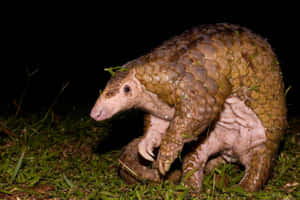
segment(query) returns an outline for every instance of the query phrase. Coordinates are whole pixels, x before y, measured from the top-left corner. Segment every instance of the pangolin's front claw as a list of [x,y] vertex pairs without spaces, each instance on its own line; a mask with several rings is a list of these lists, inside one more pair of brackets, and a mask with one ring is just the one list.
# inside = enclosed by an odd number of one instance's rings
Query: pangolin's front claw
[[162,143],[162,146],[161,144],[160,149],[158,157],[158,164],[159,170],[162,175],[165,175],[169,170],[171,165],[178,156],[178,152],[181,152],[183,145],[180,140],[179,142],[167,143]]
[[146,159],[152,162],[154,161],[153,157],[155,156],[153,154],[152,151],[149,151],[149,147],[151,150],[151,146],[147,144],[143,139],[139,144],[138,147],[138,151],[141,156]]
[[163,175],[165,175],[168,171],[170,167],[170,162],[167,160],[161,160],[161,158],[158,162],[159,168],[160,173]]
[[147,149],[147,151],[148,155],[149,155],[153,158],[155,155],[154,156],[152,147],[148,146]]

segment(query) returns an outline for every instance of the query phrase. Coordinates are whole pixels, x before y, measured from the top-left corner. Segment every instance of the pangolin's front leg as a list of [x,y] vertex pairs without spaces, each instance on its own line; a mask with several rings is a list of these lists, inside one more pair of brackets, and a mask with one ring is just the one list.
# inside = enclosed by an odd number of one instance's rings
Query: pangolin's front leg
[[178,156],[181,152],[185,142],[191,141],[191,140],[195,139],[196,136],[192,135],[194,126],[191,124],[198,124],[198,122],[190,118],[190,119],[179,117],[181,116],[176,116],[172,122],[171,122],[170,126],[167,131],[162,140],[157,160],[160,173],[164,176],[168,170],[169,170],[170,166],[173,162]]
[[147,167],[147,161],[142,159],[144,158],[150,161],[154,161],[153,156],[154,158],[153,149],[160,146],[162,137],[165,133],[169,125],[169,122],[161,119],[150,114],[145,114],[144,127],[144,136],[140,138],[135,139],[128,144],[123,150],[120,155],[119,160],[121,168],[120,169],[120,175],[126,182],[130,183],[134,183],[138,180],[148,180],[153,182],[157,182],[162,180],[156,167],[152,169]]
[[162,138],[165,134],[165,133],[169,126],[170,122],[159,118],[153,115],[149,114],[145,114],[144,127],[144,135],[138,145],[138,151],[141,156],[150,161],[154,161],[153,157],[155,156],[153,153],[154,148],[156,148],[160,146]]
[[176,105],[176,111],[174,119],[171,122],[169,128],[163,138],[158,158],[159,168],[161,174],[165,174],[168,170],[172,162],[177,158],[183,147],[184,143],[196,140],[198,135],[205,130],[222,109],[226,96],[228,96],[230,89],[230,87],[224,78],[218,82],[222,83],[222,88],[218,88],[215,80],[205,75],[205,80],[202,84],[201,80],[201,73],[206,73],[204,69],[199,71],[199,79],[194,77],[189,73],[185,73],[185,75],[179,84],[179,88],[176,89],[176,93],[178,101]]

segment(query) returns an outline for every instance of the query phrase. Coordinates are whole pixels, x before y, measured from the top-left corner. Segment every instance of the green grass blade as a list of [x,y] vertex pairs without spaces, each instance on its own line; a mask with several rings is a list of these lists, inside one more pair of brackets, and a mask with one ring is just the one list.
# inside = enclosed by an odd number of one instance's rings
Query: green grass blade
[[183,179],[184,182],[186,180],[195,173],[198,169],[199,168],[194,168],[194,169],[187,173]]
[[68,186],[72,188],[76,187],[65,175],[64,173],[63,176],[63,177]]
[[12,183],[15,179],[18,173],[23,161],[26,149],[25,145],[22,149],[21,155],[15,168],[12,178],[11,177],[11,181]]
[[138,200],[142,200],[142,199],[140,195],[139,191],[136,190],[136,195],[138,199]]

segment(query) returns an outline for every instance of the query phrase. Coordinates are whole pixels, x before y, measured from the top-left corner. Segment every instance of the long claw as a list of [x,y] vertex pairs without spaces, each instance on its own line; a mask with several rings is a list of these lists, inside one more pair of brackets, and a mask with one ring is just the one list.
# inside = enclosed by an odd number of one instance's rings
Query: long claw
[[152,157],[154,157],[153,150],[153,146],[152,145],[148,145],[147,148],[147,153]]
[[169,169],[168,161],[167,163],[166,161],[164,162],[160,160],[159,161],[159,170],[162,176],[163,175],[164,176]]
[[140,142],[138,146],[138,150],[141,156],[147,160],[151,161],[152,162],[155,160],[149,155],[145,149],[145,145],[143,141],[141,142]]
[[165,175],[169,170],[171,165],[178,156],[178,152],[181,152],[183,145],[184,144],[170,143],[168,144],[164,144],[160,146],[159,154],[157,160],[158,158],[158,164],[159,170],[162,175]]

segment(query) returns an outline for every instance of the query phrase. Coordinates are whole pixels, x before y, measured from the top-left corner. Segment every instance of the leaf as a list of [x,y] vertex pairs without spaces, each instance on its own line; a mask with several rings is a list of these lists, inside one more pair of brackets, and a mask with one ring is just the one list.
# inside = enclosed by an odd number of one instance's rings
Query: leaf
[[112,78],[115,74],[115,73],[112,68],[105,68],[104,71],[107,71],[111,74]]

